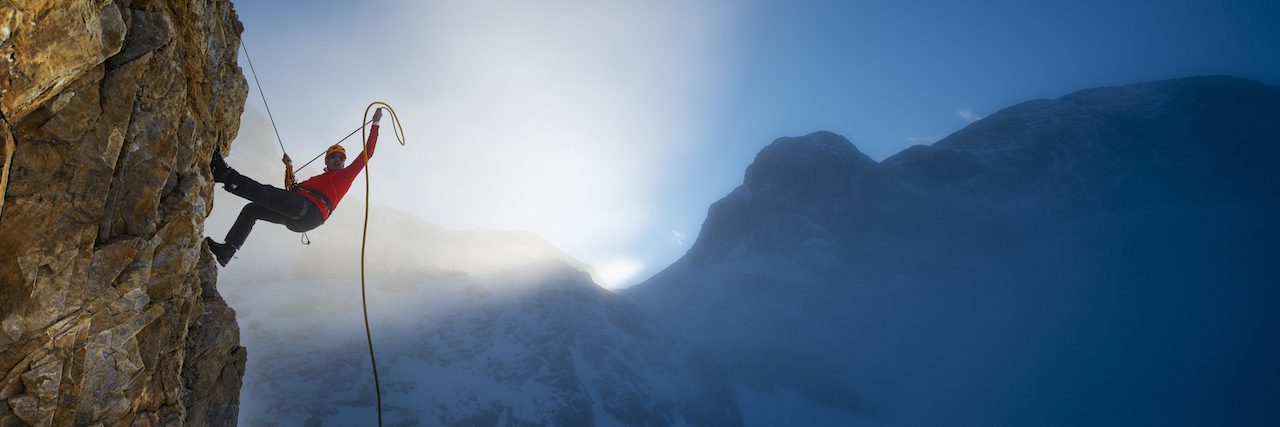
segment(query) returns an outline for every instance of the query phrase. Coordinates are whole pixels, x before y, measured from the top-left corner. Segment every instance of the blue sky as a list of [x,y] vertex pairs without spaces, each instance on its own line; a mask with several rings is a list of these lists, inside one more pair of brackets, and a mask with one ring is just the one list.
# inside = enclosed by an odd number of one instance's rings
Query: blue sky
[[[308,158],[354,128],[367,102],[384,99],[398,109],[410,139],[408,147],[385,145],[373,165],[373,202],[412,212],[446,228],[529,229],[596,268],[610,287],[628,286],[646,278],[681,256],[695,238],[708,206],[737,186],[753,156],[775,138],[827,129],[844,135],[877,161],[914,144],[927,144],[1001,108],[1030,99],[1056,97],[1080,89],[1206,74],[1230,74],[1280,85],[1280,3],[1193,1],[954,2],[946,1],[590,1],[378,1],[237,2],[248,45],[287,147],[294,158]],[[262,111],[256,87],[251,86],[248,109]]]

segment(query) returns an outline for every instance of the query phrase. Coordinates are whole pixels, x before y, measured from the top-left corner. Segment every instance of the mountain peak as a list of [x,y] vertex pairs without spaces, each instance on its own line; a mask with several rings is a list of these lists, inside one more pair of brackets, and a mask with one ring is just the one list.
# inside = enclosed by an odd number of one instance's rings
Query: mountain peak
[[820,131],[799,137],[783,137],[777,139],[758,153],[753,163],[748,167],[743,185],[754,191],[767,191],[775,189],[792,193],[804,194],[817,187],[838,186],[867,175],[878,166],[876,162],[861,152],[847,139],[840,135],[827,131]]
[[[778,138],[762,150],[747,169],[743,184],[728,196],[712,205],[695,244],[690,251],[691,257],[699,259],[725,253],[746,240],[802,242],[809,237],[834,233],[843,233],[859,227],[866,215],[862,210],[868,206],[876,194],[882,193],[879,164],[861,152],[843,136],[828,131],[819,131],[804,136]],[[782,232],[794,218],[804,218],[811,227],[807,233]]]

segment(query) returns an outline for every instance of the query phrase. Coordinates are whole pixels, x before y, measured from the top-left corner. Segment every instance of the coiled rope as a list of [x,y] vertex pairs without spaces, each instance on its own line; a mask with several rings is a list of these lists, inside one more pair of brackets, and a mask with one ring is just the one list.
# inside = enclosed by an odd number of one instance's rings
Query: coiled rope
[[[406,145],[405,135],[400,121],[394,109],[388,104],[382,101],[373,101],[366,107],[360,127],[339,140],[335,145],[339,144],[354,135],[356,131],[361,132],[362,156],[363,156],[366,193],[360,257],[361,298],[363,317],[375,389],[378,426],[382,426],[382,405],[380,389],[380,383],[377,369],[375,352],[371,336],[371,331],[368,313],[366,290],[366,253],[368,232],[370,196],[370,188],[367,137],[366,126],[372,121],[368,118],[370,109],[379,106],[385,107],[391,116],[395,136],[401,147]],[[266,109],[278,142],[283,152],[287,154],[270,110],[268,103],[246,47],[242,39],[241,45],[260,95]],[[313,158],[297,170],[301,170],[325,154],[323,149],[320,154]],[[303,244],[310,244],[304,233]]]

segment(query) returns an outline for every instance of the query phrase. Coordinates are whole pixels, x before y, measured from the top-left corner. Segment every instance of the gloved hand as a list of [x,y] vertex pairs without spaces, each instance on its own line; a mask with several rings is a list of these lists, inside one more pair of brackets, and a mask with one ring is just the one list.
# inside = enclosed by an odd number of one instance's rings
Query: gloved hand
[[282,158],[282,162],[286,165],[285,170],[285,176],[284,185],[286,189],[292,189],[296,184],[296,180],[293,173],[293,166],[290,157],[285,153]]
[[382,116],[382,112],[383,108],[379,107],[380,108],[377,108],[373,117],[373,119],[372,123],[375,124],[379,124]]

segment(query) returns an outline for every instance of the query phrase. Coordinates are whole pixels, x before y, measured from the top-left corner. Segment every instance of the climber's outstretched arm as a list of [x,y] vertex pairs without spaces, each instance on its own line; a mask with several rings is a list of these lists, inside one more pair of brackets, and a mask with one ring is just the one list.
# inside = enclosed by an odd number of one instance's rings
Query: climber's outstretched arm
[[[370,131],[366,145],[367,157],[372,158],[376,146],[382,112],[382,108],[378,108],[375,113],[371,124]],[[362,170],[365,165],[366,153],[362,152],[358,154],[344,170],[353,173],[357,173]]]

